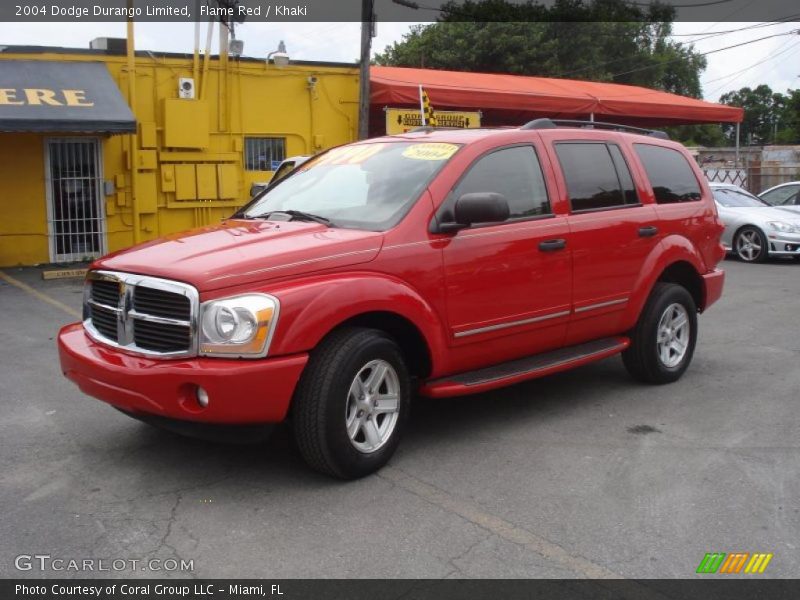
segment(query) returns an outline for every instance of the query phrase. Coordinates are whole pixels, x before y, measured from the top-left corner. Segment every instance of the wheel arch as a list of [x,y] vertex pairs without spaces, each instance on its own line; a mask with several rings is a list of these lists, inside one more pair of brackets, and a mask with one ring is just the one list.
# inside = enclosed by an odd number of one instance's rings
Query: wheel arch
[[446,353],[447,343],[444,327],[436,311],[419,293],[402,280],[370,273],[356,273],[319,279],[313,283],[275,293],[280,297],[283,323],[279,323],[274,346],[276,354],[288,354],[311,351],[326,337],[344,327],[353,326],[368,327],[384,331],[396,341],[407,359],[409,369],[415,376],[426,377],[435,373]]
[[705,294],[704,283],[701,275],[697,271],[692,264],[684,260],[680,260],[670,264],[664,268],[656,280],[656,282],[674,283],[683,286],[691,295],[699,312],[705,309]]
[[708,271],[697,249],[684,236],[672,235],[663,239],[647,258],[632,292],[625,326],[629,328],[633,327],[654,287],[659,281],[677,283],[685,286],[692,296],[699,311],[704,310],[706,297],[704,281],[701,274]]
[[432,370],[433,361],[430,348],[422,332],[412,321],[397,313],[389,311],[371,311],[356,315],[340,323],[329,332],[326,336],[346,327],[363,327],[375,329],[385,332],[398,344],[405,359],[410,375],[422,378],[429,376]]

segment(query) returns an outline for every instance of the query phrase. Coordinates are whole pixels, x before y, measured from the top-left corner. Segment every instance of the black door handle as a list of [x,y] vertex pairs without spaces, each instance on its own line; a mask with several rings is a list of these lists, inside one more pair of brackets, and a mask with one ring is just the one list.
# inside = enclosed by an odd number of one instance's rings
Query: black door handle
[[651,226],[644,226],[639,228],[638,233],[639,237],[651,237],[655,236],[658,232],[658,228],[655,226],[649,225]]
[[544,251],[544,252],[564,249],[566,246],[566,239],[553,239],[551,240],[547,240],[540,242],[538,246],[540,251]]

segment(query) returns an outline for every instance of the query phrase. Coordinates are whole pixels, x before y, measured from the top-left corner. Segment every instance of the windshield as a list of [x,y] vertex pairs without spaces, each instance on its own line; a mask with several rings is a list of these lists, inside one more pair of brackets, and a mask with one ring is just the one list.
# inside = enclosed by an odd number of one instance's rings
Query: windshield
[[755,196],[745,191],[732,188],[712,188],[713,194],[716,201],[721,205],[725,207],[765,207],[769,205]]
[[405,142],[378,142],[338,147],[316,157],[296,168],[293,174],[267,190],[236,214],[245,218],[267,218],[273,213],[289,214],[292,218],[319,217],[330,222],[330,226],[382,231],[396,225],[408,211],[432,178],[460,147],[454,144]]

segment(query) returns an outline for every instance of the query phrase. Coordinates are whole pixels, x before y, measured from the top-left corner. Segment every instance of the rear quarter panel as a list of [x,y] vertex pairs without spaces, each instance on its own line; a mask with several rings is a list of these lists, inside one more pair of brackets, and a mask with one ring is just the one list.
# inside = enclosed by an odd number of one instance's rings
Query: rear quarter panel
[[[635,139],[631,136],[624,136],[624,143],[632,169],[636,171],[635,175],[641,182],[639,189],[656,208],[659,220],[659,228],[662,242],[673,236],[684,237],[690,243],[686,249],[694,254],[697,259],[694,264],[700,274],[710,271],[725,257],[720,245],[720,237],[725,228],[719,217],[711,190],[705,177],[688,151],[679,143],[656,139]],[[657,204],[653,190],[645,169],[635,149],[635,144],[647,144],[671,149],[681,154],[692,171],[703,195],[700,200],[670,204]],[[684,248],[683,243],[673,242]]]

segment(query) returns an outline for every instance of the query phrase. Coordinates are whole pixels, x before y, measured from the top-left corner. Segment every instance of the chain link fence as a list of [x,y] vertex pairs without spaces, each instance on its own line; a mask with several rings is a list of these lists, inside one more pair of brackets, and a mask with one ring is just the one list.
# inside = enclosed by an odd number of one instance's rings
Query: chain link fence
[[738,168],[714,167],[706,167],[702,169],[708,180],[712,182],[729,183],[742,187],[754,194],[758,194],[776,185],[793,181],[800,181],[800,165],[775,166],[767,165]]

